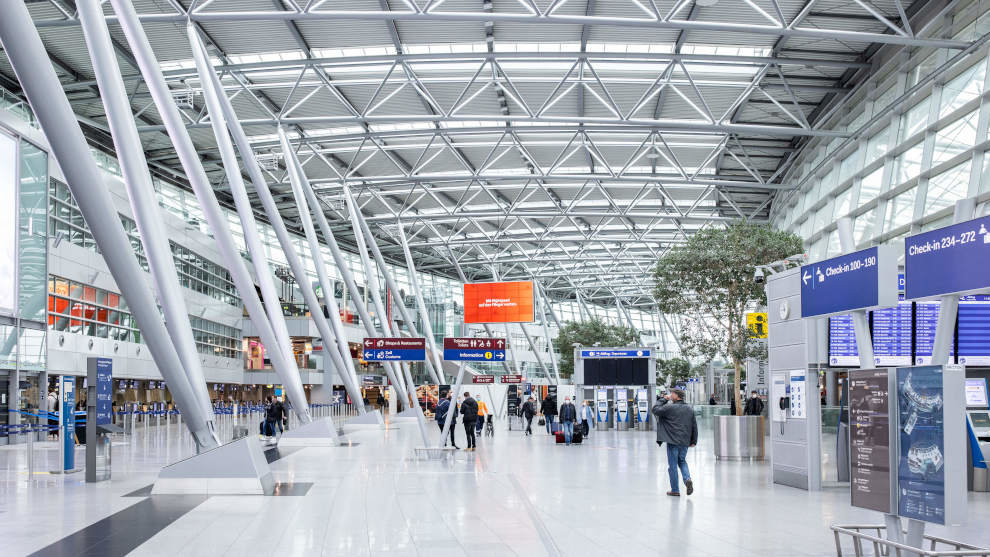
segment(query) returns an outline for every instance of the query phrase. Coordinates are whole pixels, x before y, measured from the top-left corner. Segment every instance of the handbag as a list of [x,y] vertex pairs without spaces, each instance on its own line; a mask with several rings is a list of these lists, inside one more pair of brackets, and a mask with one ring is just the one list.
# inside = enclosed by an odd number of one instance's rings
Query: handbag
[[544,417],[540,417],[538,424],[540,426],[545,426],[546,424],[545,418]]

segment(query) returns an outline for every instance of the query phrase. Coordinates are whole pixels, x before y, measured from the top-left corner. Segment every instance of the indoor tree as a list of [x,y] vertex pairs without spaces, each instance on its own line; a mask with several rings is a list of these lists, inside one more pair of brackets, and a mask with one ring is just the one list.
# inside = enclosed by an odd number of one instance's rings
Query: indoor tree
[[561,377],[570,377],[574,371],[573,344],[578,342],[583,346],[592,346],[596,343],[606,347],[626,346],[631,344],[638,345],[640,341],[639,334],[632,328],[609,324],[597,318],[584,322],[571,321],[564,324],[553,343],[560,355],[559,367]]
[[756,265],[779,261],[802,251],[802,240],[795,234],[775,229],[770,226],[741,220],[732,222],[721,228],[711,227],[698,231],[682,245],[673,248],[658,261],[654,271],[656,284],[654,292],[660,312],[668,314],[680,314],[682,318],[680,337],[685,356],[710,361],[720,354],[729,357],[734,367],[734,395],[736,408],[741,408],[740,392],[743,363],[749,357],[765,357],[765,349],[745,323],[745,312],[766,305],[764,285],[754,280]]

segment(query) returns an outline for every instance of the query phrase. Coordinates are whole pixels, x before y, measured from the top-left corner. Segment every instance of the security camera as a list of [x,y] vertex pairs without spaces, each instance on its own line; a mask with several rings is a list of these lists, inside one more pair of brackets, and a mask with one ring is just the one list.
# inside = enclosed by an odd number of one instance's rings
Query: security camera
[[759,267],[757,267],[754,276],[754,281],[757,283],[763,283],[765,280],[765,275],[763,269]]

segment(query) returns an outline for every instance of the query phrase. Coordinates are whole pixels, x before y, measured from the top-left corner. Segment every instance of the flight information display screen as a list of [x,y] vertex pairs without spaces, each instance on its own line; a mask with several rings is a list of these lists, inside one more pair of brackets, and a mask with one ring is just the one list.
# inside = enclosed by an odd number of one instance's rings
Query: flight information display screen
[[829,317],[829,362],[831,366],[859,366],[858,353],[852,316],[847,314]]
[[990,296],[986,295],[960,296],[958,315],[958,364],[971,366],[990,365]]
[[[940,301],[920,301],[915,303],[915,365],[929,365],[932,361],[932,353],[940,305]],[[950,357],[954,355],[954,347],[950,347]]]
[[911,365],[912,349],[912,303],[903,301],[903,294],[896,307],[873,311],[873,344],[875,364],[879,366],[904,366]]

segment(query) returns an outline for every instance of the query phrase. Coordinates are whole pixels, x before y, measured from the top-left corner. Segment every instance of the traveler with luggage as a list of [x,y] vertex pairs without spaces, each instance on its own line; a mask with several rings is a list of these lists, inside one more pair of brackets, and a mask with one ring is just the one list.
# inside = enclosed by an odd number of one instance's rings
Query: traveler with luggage
[[541,411],[544,417],[547,433],[550,434],[554,433],[553,423],[554,421],[554,417],[558,414],[555,400],[548,394],[543,400],[541,406]]
[[[442,436],[443,429],[447,419],[448,413],[451,411],[452,403],[451,393],[448,392],[445,398],[441,399],[436,408],[435,417]],[[455,428],[457,412],[456,407],[453,407],[453,412],[451,415],[451,422],[449,431],[450,443],[455,449],[459,449],[455,441]],[[444,448],[447,444],[447,440],[444,438]]]
[[533,419],[536,413],[535,402],[532,396],[523,404],[523,405],[520,411],[522,416],[526,419],[526,426],[525,433],[528,437],[532,435],[532,430],[531,428]]
[[698,437],[698,428],[693,408],[684,402],[685,392],[676,388],[663,398],[659,398],[651,410],[656,419],[658,447],[667,442],[668,471],[671,488],[667,493],[668,496],[680,496],[678,470],[679,469],[689,496],[695,491],[686,459],[688,448],[696,445]]
[[464,395],[464,399],[461,405],[461,413],[463,417],[464,428],[466,436],[466,451],[476,451],[476,425],[478,417],[478,403],[471,397],[469,392],[465,391]]
[[595,421],[594,411],[588,400],[584,400],[580,410],[580,414],[579,418],[581,423],[583,435],[586,437],[590,435],[590,430]]
[[484,403],[480,396],[475,399],[478,405],[478,418],[476,422],[476,436],[481,434],[485,424],[486,418],[489,414],[488,408],[485,402]]
[[574,425],[577,418],[577,413],[576,409],[570,400],[568,395],[560,408],[559,414],[564,436],[565,445],[569,446],[574,436]]

